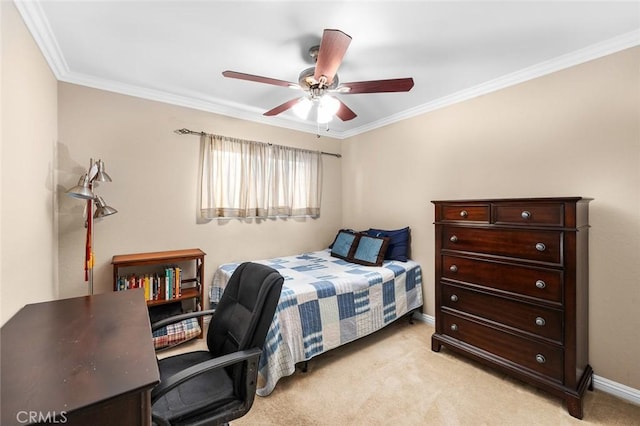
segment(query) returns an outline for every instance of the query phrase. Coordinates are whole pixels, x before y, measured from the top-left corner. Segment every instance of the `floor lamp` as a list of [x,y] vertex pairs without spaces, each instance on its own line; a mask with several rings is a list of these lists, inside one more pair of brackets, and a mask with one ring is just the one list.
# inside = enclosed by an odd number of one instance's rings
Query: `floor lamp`
[[67,194],[75,198],[86,200],[86,213],[85,227],[87,230],[86,234],[85,255],[84,267],[85,271],[85,279],[89,284],[89,294],[93,296],[93,266],[94,262],[93,243],[93,220],[117,213],[117,210],[107,205],[102,197],[94,194],[93,189],[94,182],[112,182],[111,177],[104,171],[104,164],[101,159],[95,162],[91,158],[88,172],[81,177],[77,185],[67,191]]

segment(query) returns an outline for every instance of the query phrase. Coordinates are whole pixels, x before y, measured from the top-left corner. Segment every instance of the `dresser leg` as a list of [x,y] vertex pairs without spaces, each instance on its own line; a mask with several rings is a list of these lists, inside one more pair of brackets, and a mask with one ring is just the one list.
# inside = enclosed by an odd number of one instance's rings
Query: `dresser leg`
[[575,392],[565,392],[565,399],[569,413],[574,417],[581,419],[583,418],[583,397],[586,389],[593,390],[593,371],[591,365],[586,365]]
[[583,408],[582,399],[574,396],[567,396],[566,399],[567,408],[570,415],[576,418],[581,419],[583,418]]
[[431,343],[432,341],[432,351],[437,352],[439,352],[441,348],[441,345],[439,341],[433,337],[432,337]]

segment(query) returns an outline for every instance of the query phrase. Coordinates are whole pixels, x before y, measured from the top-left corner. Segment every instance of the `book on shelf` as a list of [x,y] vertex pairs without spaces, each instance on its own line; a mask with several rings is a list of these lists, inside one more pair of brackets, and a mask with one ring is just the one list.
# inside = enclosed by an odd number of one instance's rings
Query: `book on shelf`
[[164,267],[164,273],[133,274],[118,276],[117,279],[116,291],[122,291],[137,288],[144,288],[145,300],[149,301],[156,300],[170,300],[182,297],[182,268],[172,265]]

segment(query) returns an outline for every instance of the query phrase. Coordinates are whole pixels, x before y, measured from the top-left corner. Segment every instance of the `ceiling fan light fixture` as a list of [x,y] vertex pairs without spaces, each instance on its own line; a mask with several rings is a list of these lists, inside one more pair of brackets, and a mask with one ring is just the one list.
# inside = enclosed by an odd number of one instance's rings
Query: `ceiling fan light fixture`
[[318,102],[317,113],[317,122],[323,124],[330,122],[339,109],[340,107],[340,102],[334,97],[325,95],[320,98]]
[[313,102],[307,97],[302,97],[292,108],[294,114],[301,119],[306,120],[313,105]]

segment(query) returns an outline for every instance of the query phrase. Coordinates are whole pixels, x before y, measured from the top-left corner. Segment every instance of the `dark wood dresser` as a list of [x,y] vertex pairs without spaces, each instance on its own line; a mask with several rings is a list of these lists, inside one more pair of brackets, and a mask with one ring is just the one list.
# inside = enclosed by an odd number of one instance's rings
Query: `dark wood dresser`
[[435,277],[436,325],[432,340],[432,350],[438,352],[442,346],[493,367],[564,399],[570,415],[582,419],[582,399],[586,388],[592,389],[592,369],[588,362],[588,199],[579,197],[560,198],[500,199],[448,201],[435,201]]

